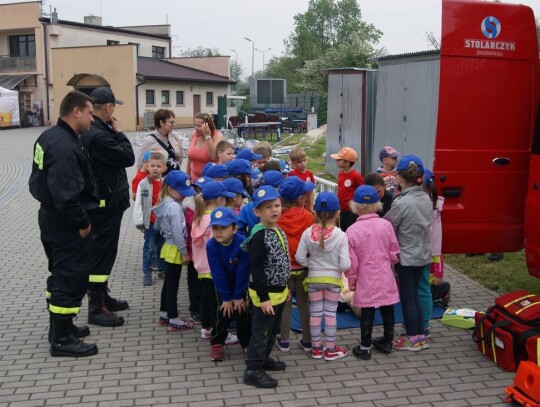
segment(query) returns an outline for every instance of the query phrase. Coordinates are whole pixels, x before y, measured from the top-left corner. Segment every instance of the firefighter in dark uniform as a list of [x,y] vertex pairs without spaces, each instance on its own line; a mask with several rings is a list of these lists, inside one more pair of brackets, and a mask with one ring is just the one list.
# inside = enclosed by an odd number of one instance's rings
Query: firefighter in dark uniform
[[91,95],[94,101],[94,120],[89,130],[81,135],[83,144],[90,155],[93,167],[95,180],[99,189],[100,204],[98,208],[89,211],[94,237],[93,253],[90,268],[88,292],[89,304],[88,323],[103,326],[113,327],[122,325],[124,321],[123,317],[114,313],[128,308],[128,302],[113,298],[109,295],[108,282],[110,274],[116,259],[122,218],[124,212],[130,205],[129,184],[125,168],[133,166],[135,162],[135,157],[132,146],[128,138],[120,129],[120,121],[113,116],[116,104],[121,105],[122,101],[116,99],[110,87],[101,87],[94,90]]
[[93,239],[88,211],[96,208],[99,204],[96,187],[88,155],[81,142],[79,134],[88,130],[92,122],[93,105],[91,97],[79,92],[69,92],[62,101],[60,107],[60,118],[57,125],[43,132],[34,145],[34,156],[29,184],[31,195],[41,203],[38,215],[42,243],[48,259],[49,270],[51,274],[47,281],[48,307],[50,318],[49,339],[51,343],[50,352],[52,356],[69,356],[78,357],[94,355],[98,352],[97,345],[85,343],[78,339],[90,333],[88,327],[78,327],[73,324],[73,319],[79,312],[82,300],[87,290],[91,254]]

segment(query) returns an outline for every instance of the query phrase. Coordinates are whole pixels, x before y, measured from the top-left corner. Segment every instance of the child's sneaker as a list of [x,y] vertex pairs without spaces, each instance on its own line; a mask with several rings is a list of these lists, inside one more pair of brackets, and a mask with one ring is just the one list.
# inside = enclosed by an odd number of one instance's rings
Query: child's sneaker
[[174,323],[169,320],[169,323],[167,329],[168,332],[175,332],[189,330],[193,328],[193,324],[191,322],[185,321],[180,319],[180,323]]
[[223,361],[224,357],[223,352],[223,345],[219,344],[214,344],[211,349],[210,356],[210,360],[215,361]]
[[237,343],[238,343],[238,339],[236,335],[229,333],[225,341],[225,345],[233,345]]
[[299,339],[298,343],[299,347],[303,349],[305,352],[309,352],[312,350],[312,346],[311,342],[305,342],[301,339]]
[[415,352],[420,351],[422,348],[420,342],[416,341],[412,342],[409,337],[405,336],[401,336],[401,337],[393,342],[393,349],[398,350],[405,350]]
[[419,336],[418,342],[420,343],[421,349],[428,349],[430,346],[428,340],[426,336],[421,336],[420,338]]
[[311,352],[311,357],[314,359],[322,359],[323,357],[323,351],[322,347],[312,347]]
[[374,347],[381,351],[385,353],[391,353],[393,348],[393,344],[392,341],[388,341],[383,337],[379,337],[377,338],[373,338],[371,342]]
[[370,360],[371,358],[371,349],[369,348],[365,349],[360,345],[353,347],[352,351],[354,356],[360,359],[365,360]]
[[326,349],[324,355],[324,359],[328,361],[331,361],[339,359],[344,357],[347,356],[347,349],[343,347],[335,346],[336,347],[332,350],[330,349]]
[[166,326],[168,326],[169,322],[169,319],[165,317],[160,316],[159,319],[159,325]]
[[276,342],[276,345],[279,350],[283,352],[289,352],[289,341],[287,340],[278,339]]
[[158,271],[157,273],[157,277],[160,279],[164,279],[165,277],[165,271]]
[[152,275],[144,275],[143,278],[143,286],[152,286],[153,284],[153,282]]
[[200,333],[201,331],[201,338],[204,339],[210,339],[211,337],[212,331],[211,327],[210,329],[201,328]]
[[201,324],[200,315],[196,313],[192,313],[190,317],[191,321],[196,325],[200,325]]

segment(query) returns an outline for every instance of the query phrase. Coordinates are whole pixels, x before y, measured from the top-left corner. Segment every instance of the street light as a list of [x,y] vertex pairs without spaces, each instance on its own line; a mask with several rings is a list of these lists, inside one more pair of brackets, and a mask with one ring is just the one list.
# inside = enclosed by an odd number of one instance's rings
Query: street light
[[235,53],[236,57],[235,60],[236,58],[236,63],[238,63],[238,54],[236,50],[232,49],[230,50]]
[[255,48],[255,50],[261,52],[263,56],[263,75],[265,71],[265,53],[271,50],[271,48],[266,49],[268,50],[263,50],[265,51]]
[[255,47],[254,43],[250,38],[246,37],[244,39],[251,42],[252,44],[252,75],[250,76],[254,77],[254,55]]

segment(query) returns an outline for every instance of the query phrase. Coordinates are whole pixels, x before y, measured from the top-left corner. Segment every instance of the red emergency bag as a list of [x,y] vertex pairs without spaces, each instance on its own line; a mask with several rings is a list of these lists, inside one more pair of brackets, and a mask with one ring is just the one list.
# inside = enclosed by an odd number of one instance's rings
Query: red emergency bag
[[507,371],[516,371],[520,361],[529,360],[539,365],[540,357],[540,297],[525,291],[517,291],[498,297],[495,301],[495,305],[487,309],[485,313],[477,312],[475,316],[475,328],[473,334],[473,339],[477,345],[478,350]]

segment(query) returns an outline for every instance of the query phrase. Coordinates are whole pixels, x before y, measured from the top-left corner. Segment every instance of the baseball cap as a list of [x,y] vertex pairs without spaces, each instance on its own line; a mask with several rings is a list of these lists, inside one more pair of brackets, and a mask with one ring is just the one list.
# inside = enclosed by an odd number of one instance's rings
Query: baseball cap
[[353,201],[359,204],[373,204],[379,202],[378,194],[374,187],[369,185],[362,185],[355,190]]
[[202,188],[201,194],[203,199],[208,200],[212,199],[216,199],[222,197],[234,198],[235,194],[227,191],[225,187],[222,182],[212,181],[214,182],[205,183]]
[[289,176],[282,182],[278,189],[278,191],[283,198],[289,201],[295,200],[304,194],[311,191],[315,188],[315,184],[309,181],[303,182],[299,177],[295,176]]
[[178,170],[173,170],[168,173],[165,180],[168,185],[182,195],[186,197],[195,195],[195,190],[191,187],[191,183],[188,176],[185,172]]
[[283,174],[287,174],[290,173],[290,166],[288,162],[282,159],[281,159],[278,161],[281,169],[281,173]]
[[250,162],[244,159],[236,159],[229,161],[226,165],[230,175],[248,174],[253,177],[258,177],[258,173],[253,171]]
[[231,208],[225,207],[218,207],[212,211],[210,218],[210,226],[221,226],[225,227],[233,224],[237,224],[237,218],[235,212]]
[[150,150],[146,152],[143,156],[143,162],[145,162],[149,160],[150,156],[153,152],[154,151]]
[[424,185],[427,187],[429,187],[430,183],[430,181],[433,177],[433,172],[428,169],[424,169]]
[[214,165],[209,167],[206,176],[210,178],[224,178],[229,176],[229,172],[226,166],[222,164],[216,164]]
[[397,158],[400,154],[396,149],[390,146],[386,146],[381,149],[379,154],[379,158],[381,161],[385,158],[388,157]]
[[277,190],[271,186],[265,185],[255,190],[252,196],[253,208],[257,208],[262,202],[274,200],[281,197]]
[[336,154],[331,154],[332,159],[342,159],[351,162],[355,162],[357,159],[357,154],[355,150],[349,147],[344,147]]
[[326,191],[322,191],[324,192],[319,193],[315,201],[314,207],[315,211],[322,212],[331,212],[336,211],[340,209],[338,197],[333,193]]
[[99,104],[112,103],[122,105],[123,101],[116,99],[114,94],[109,87],[100,87],[93,90],[91,94],[95,104]]
[[225,187],[227,191],[235,194],[239,194],[247,198],[249,198],[249,196],[246,192],[241,181],[239,179],[233,178],[228,178],[223,181],[222,182]]
[[215,165],[217,165],[213,162],[209,162],[203,167],[202,174],[203,176],[207,176],[207,173],[209,169],[210,168]]
[[407,155],[401,157],[396,167],[396,170],[408,170],[408,168],[410,163],[415,163],[418,167],[419,172],[424,172],[424,168],[423,163],[419,157],[412,155]]
[[200,188],[202,188],[205,183],[207,183],[214,182],[212,178],[205,176],[201,176],[203,177],[200,177],[192,184]]
[[282,174],[278,171],[274,170],[270,170],[268,171],[267,171],[262,174],[261,185],[269,185],[275,188],[278,188],[281,183],[282,183],[284,179]]
[[244,159],[250,161],[259,160],[263,158],[263,156],[262,155],[253,153],[250,149],[242,149],[237,152],[236,157],[238,159]]

